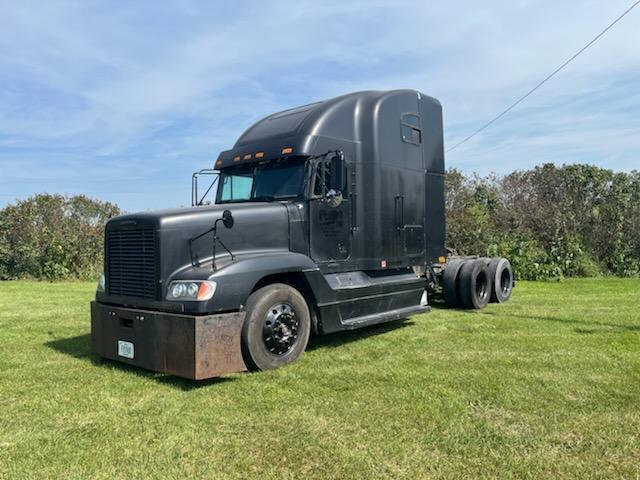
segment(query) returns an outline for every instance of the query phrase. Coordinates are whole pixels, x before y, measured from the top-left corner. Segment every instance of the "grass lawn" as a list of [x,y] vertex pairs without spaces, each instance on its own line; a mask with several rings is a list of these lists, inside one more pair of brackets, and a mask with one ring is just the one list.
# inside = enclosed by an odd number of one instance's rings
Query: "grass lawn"
[[406,321],[313,340],[301,362],[273,372],[233,375],[220,380],[197,383],[130,368],[94,357],[89,348],[89,305],[95,285],[83,283],[0,282],[0,478],[183,478],[187,477],[348,478],[469,478],[492,477],[547,478],[638,478],[640,474],[640,280],[599,279],[543,283],[520,282],[510,303],[472,313],[441,308]]

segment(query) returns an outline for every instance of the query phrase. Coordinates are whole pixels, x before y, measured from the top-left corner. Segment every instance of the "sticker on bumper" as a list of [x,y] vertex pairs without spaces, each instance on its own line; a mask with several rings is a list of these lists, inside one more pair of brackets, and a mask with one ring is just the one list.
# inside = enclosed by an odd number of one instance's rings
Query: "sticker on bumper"
[[134,359],[134,344],[131,342],[119,340],[118,343],[118,355],[125,358]]

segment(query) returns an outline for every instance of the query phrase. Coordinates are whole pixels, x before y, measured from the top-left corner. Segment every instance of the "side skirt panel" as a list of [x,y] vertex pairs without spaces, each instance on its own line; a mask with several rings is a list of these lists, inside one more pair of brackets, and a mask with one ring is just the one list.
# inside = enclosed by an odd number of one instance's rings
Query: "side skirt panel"
[[420,304],[425,285],[424,279],[404,272],[391,272],[387,275],[382,275],[378,272],[370,276],[367,272],[358,271],[346,273],[323,275],[314,275],[309,282],[316,293],[319,321],[319,331],[324,334],[339,331],[352,329],[405,317],[414,314],[430,310]]
[[428,312],[430,311],[430,307],[426,306],[417,306],[413,307],[408,307],[377,314],[368,315],[348,320],[343,323],[344,329],[355,329],[366,326],[392,321],[407,317],[411,315]]

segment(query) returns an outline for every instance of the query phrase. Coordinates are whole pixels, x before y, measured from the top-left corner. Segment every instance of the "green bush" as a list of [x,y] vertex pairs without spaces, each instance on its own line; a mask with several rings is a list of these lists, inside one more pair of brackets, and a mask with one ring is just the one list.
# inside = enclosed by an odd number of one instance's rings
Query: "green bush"
[[636,276],[640,274],[640,176],[639,172],[619,173],[589,165],[568,165],[559,167],[549,163],[526,171],[517,171],[503,177],[492,175],[487,177],[465,176],[456,170],[449,171],[447,177],[447,244],[458,253],[508,257],[519,278],[536,280],[569,276],[595,276],[605,274],[624,276]]
[[52,280],[66,278],[88,278],[96,275],[102,268],[103,244],[103,225],[109,217],[120,212],[116,205],[79,196],[68,197],[60,195],[40,194],[0,210],[0,279],[32,278]]

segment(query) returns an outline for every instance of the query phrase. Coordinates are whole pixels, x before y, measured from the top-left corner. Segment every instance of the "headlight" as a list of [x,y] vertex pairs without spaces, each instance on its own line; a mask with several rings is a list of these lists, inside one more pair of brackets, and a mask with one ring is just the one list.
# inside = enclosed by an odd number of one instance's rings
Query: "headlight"
[[97,287],[97,291],[100,292],[105,292],[106,283],[105,276],[103,272],[101,272],[99,278]]
[[182,300],[203,301],[208,300],[213,297],[216,289],[216,283],[213,281],[174,281],[169,284],[167,292],[167,300]]
[[186,291],[186,287],[184,283],[173,283],[170,289],[170,296],[174,298],[179,298],[184,296]]

